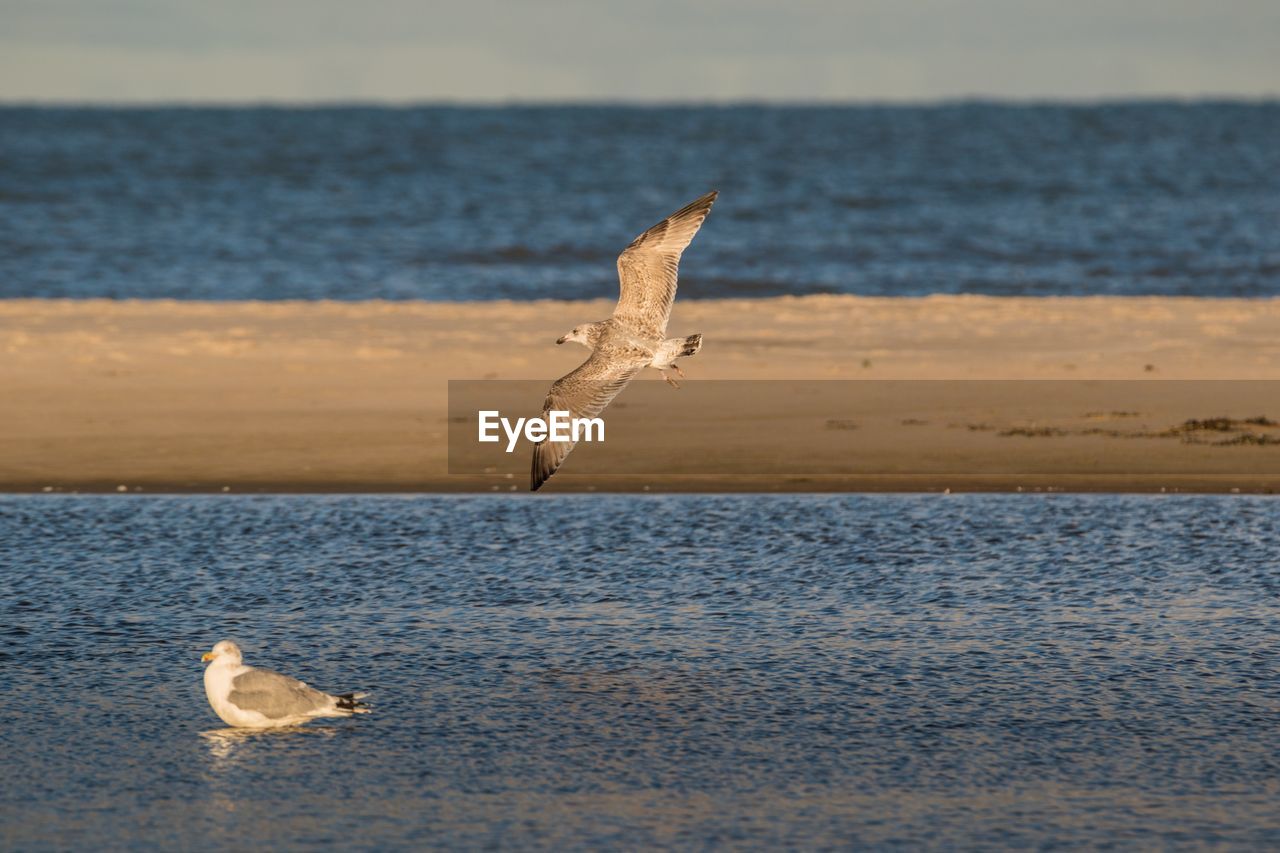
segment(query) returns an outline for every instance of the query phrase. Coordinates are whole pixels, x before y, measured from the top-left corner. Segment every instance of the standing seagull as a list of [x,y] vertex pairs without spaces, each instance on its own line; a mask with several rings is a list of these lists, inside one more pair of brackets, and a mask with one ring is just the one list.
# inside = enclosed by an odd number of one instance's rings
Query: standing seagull
[[[635,375],[648,366],[657,369],[666,381],[678,389],[679,384],[665,373],[669,369],[684,377],[675,359],[695,355],[701,347],[701,333],[682,338],[665,338],[666,330],[677,287],[678,265],[683,250],[688,246],[708,214],[718,193],[712,190],[638,236],[617,259],[621,293],[613,315],[606,320],[581,324],[555,342],[560,345],[573,340],[593,350],[585,363],[552,384],[543,408],[544,419],[551,410],[568,411],[573,418],[594,418],[600,414]],[[574,447],[575,441],[543,441],[535,445],[531,470],[531,490],[536,491],[555,472]]]

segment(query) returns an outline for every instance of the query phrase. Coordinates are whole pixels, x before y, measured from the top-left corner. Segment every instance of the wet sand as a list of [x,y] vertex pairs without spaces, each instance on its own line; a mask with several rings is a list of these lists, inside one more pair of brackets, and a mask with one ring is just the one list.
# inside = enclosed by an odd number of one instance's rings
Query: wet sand
[[[1280,419],[1280,406],[1268,384],[1167,382],[1136,411],[1121,398],[1098,412],[1062,394],[1063,385],[1041,381],[1020,386],[1016,410],[950,412],[911,383],[898,382],[881,409],[795,408],[763,425],[742,402],[715,409],[698,390],[700,380],[1077,380],[1146,380],[1134,389],[1169,380],[1280,380],[1280,300],[935,297],[904,299],[821,297],[678,302],[669,331],[705,334],[704,351],[684,362],[690,385],[677,393],[659,384],[633,385],[619,400],[633,404],[611,413],[612,445],[578,449],[545,490],[765,491],[995,489],[1273,491],[1280,485],[1280,429],[1247,418]],[[447,388],[450,379],[552,380],[580,363],[586,350],[553,345],[574,323],[608,316],[609,302],[311,303],[13,300],[0,305],[0,491],[418,491],[523,490],[522,466],[449,474]],[[697,429],[683,434],[647,428],[642,402],[650,398],[696,411]],[[1237,418],[1228,430],[1186,430],[1187,420]],[[994,464],[1015,449],[1017,465]]]

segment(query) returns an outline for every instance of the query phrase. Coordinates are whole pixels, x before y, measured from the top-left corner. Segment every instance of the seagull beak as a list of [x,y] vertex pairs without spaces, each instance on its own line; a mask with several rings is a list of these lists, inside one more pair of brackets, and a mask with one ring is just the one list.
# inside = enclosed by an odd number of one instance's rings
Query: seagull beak
[[203,654],[202,658],[202,662],[207,662],[212,660],[215,658],[215,654],[211,651]]
[[555,343],[558,345],[564,344],[566,341],[568,336],[566,335],[557,339]]

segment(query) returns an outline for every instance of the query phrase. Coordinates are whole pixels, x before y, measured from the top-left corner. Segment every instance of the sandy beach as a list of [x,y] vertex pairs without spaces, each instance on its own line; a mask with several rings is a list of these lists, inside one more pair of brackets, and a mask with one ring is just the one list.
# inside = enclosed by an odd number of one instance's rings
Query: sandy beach
[[[677,302],[669,332],[705,334],[704,351],[684,362],[689,385],[677,393],[657,381],[630,387],[621,398],[613,444],[578,449],[545,490],[1111,490],[1272,491],[1280,487],[1280,382],[1280,301],[1177,298],[1011,298],[936,296],[906,299],[815,297]],[[203,302],[23,300],[0,301],[0,489],[7,491],[523,491],[524,452],[507,469],[491,466],[450,474],[448,380],[552,380],[578,365],[587,351],[553,344],[574,323],[608,316],[612,302]],[[833,400],[779,412],[764,430],[746,402],[716,407],[705,380],[1043,380],[1000,391],[1004,409],[980,394],[953,412],[921,384],[893,381],[873,411],[846,391],[864,384],[829,383]],[[649,421],[674,405],[686,406],[697,427],[684,434],[651,428]],[[1116,382],[1103,383],[1101,409],[1061,392],[1096,380],[1136,380],[1131,396]],[[1018,464],[995,464],[1013,453]]]

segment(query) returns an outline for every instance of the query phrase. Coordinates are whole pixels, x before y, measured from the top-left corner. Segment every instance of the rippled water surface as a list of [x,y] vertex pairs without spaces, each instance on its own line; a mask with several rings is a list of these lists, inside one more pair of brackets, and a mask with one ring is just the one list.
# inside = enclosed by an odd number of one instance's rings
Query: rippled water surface
[[[334,842],[360,849],[432,846],[860,845],[1222,844],[1253,848],[1280,843],[1280,505],[1273,498],[1064,496],[245,497],[32,496],[0,498],[0,606],[3,610],[3,848],[292,847]],[[221,728],[202,695],[200,653],[225,635],[239,639],[250,662],[281,668],[325,689],[369,689],[376,713],[284,732],[237,735]]]
[[1280,103],[1139,103],[1080,106],[833,107],[276,109],[0,109],[0,296],[92,296],[197,299],[371,298],[452,300],[613,297],[615,255],[643,229],[713,187],[723,191],[715,211],[683,262],[682,296],[695,298],[828,292],[891,295],[938,293],[1280,296]]

